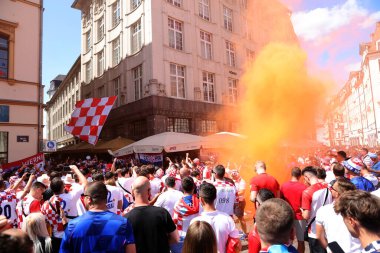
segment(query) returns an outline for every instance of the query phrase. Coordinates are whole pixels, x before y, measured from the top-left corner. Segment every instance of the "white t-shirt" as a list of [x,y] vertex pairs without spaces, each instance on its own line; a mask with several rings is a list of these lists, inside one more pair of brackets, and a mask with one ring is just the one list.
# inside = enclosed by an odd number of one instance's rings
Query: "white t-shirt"
[[163,182],[159,178],[155,178],[151,180],[150,179],[151,193],[152,198],[154,198],[157,194],[161,192],[161,191],[164,186]]
[[375,187],[378,185],[379,181],[377,177],[372,174],[365,174],[367,175],[363,175],[363,177],[370,181]]
[[158,198],[154,205],[154,206],[161,207],[165,208],[170,214],[172,217],[173,215],[174,205],[183,197],[183,193],[177,190],[173,189],[168,189],[168,190],[162,193]]
[[235,186],[231,183],[227,181],[222,181],[218,180],[214,182],[213,183],[213,184],[216,188],[217,192],[217,196],[215,204],[215,208],[219,211],[227,213],[229,215],[233,215],[233,212],[234,204],[237,200],[237,191]]
[[[244,179],[242,178],[240,178],[240,181],[236,181],[234,180],[237,193],[238,192],[242,191],[244,192],[246,188],[246,183]],[[244,194],[238,197],[240,201],[244,201]]]
[[193,218],[190,224],[196,221],[204,221],[210,224],[214,231],[216,236],[217,242],[218,253],[226,253],[226,246],[229,236],[233,238],[239,238],[239,233],[235,226],[233,219],[227,214],[223,212],[217,211],[211,212],[201,212],[200,216]]
[[12,222],[13,227],[16,228],[17,226],[17,217],[16,208],[17,202],[18,200],[14,191],[0,191],[0,214],[4,216],[11,222]]
[[[132,189],[132,185],[135,179],[136,178],[129,177],[131,178],[119,178],[117,182],[116,181],[116,186],[121,189],[124,195],[129,202],[133,202]],[[125,191],[125,190],[129,191],[129,193]]]
[[118,203],[119,201],[123,201],[123,193],[118,187],[109,185],[106,185],[108,191],[107,198],[107,206],[108,210],[117,214],[118,210]]
[[334,175],[333,171],[329,170],[331,171],[326,171],[326,175],[325,182],[329,184],[334,180],[336,179],[335,175]]
[[72,184],[71,191],[67,193],[60,194],[59,197],[63,200],[61,204],[61,208],[65,211],[66,216],[69,216],[74,217],[78,216],[78,211],[77,204],[78,200],[80,200],[81,195],[84,191],[84,187],[80,185],[76,185]]
[[118,183],[119,182],[123,188],[129,191],[130,192],[132,192],[132,185],[134,181],[134,178],[130,177],[129,178],[121,177],[122,178],[118,178],[118,181],[118,182],[117,183],[116,181],[116,186],[120,187]]
[[372,192],[370,193],[380,198],[380,189],[377,190]]
[[336,214],[333,208],[334,203],[332,203],[319,208],[317,212],[316,219],[316,224],[322,226],[325,231],[325,235],[327,239],[328,243],[336,241],[343,250],[345,252],[356,253],[354,252],[361,253],[361,248],[360,241],[356,238],[352,237],[345,224],[343,218],[340,214]]

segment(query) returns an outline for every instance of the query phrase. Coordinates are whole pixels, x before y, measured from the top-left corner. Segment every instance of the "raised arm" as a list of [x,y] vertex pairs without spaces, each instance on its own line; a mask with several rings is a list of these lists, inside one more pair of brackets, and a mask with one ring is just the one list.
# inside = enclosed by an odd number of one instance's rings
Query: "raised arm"
[[23,199],[29,192],[33,183],[36,178],[36,176],[32,174],[31,174],[25,188],[24,189],[21,196],[20,195],[20,199]]
[[87,184],[88,183],[86,178],[81,172],[76,165],[71,165],[69,166],[72,171],[77,175],[79,182],[84,188]]
[[117,158],[114,158],[111,168],[111,172],[114,173],[115,173],[116,169],[116,164]]

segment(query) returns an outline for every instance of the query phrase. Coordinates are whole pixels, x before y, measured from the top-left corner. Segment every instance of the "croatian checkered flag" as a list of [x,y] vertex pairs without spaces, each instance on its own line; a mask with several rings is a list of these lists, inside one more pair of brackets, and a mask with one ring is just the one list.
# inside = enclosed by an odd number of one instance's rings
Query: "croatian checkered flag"
[[100,133],[109,113],[111,110],[117,97],[113,96],[114,97],[91,98],[79,101],[76,104],[69,123],[67,126],[63,126],[65,130],[73,135],[78,137],[82,140],[86,141],[91,144],[95,145],[97,143]]

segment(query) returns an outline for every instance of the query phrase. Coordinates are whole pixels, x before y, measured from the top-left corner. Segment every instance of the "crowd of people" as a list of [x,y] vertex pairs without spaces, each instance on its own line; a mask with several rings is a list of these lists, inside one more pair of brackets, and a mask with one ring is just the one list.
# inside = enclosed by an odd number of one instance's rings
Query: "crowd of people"
[[[168,158],[168,167],[138,164],[135,160],[114,158],[111,164],[89,156],[84,159],[68,159],[62,162],[49,161],[43,170],[32,165],[1,172],[0,187],[0,252],[35,252],[39,253],[72,252],[136,252],[140,253],[183,252],[225,253],[240,252],[243,240],[248,242],[248,253],[271,252],[296,252],[303,253],[308,250],[312,253],[327,252],[360,252],[367,253],[380,252],[380,191],[379,187],[380,165],[380,152],[372,153],[363,147],[360,154],[333,150],[319,156],[301,156],[291,159],[290,181],[280,184],[276,178],[268,173],[266,162],[258,161],[254,164],[249,183],[242,178],[238,167],[223,166],[215,161],[202,162],[198,158],[190,159],[187,154],[185,159],[173,162]],[[246,200],[254,203],[255,215],[246,215]]]

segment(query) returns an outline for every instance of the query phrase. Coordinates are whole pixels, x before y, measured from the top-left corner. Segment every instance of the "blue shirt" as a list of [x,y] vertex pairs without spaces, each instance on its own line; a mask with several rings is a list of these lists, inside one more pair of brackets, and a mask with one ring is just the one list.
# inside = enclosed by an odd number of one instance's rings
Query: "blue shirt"
[[135,243],[132,227],[128,220],[125,218],[108,211],[100,212],[94,212],[88,211],[83,215],[69,222],[69,223],[65,231],[61,245],[60,252],[93,253],[109,252],[118,253],[124,253],[126,245]]
[[298,253],[298,251],[291,245],[288,246],[280,244],[278,245],[271,245],[268,249],[260,250],[260,253]]
[[373,186],[372,182],[365,178],[361,176],[357,177],[355,177],[351,179],[351,182],[355,185],[358,190],[363,190],[369,192],[374,191],[375,189],[374,184]]
[[377,162],[377,163],[372,166],[372,169],[380,172],[380,161]]
[[193,202],[192,204],[192,195],[187,195],[189,196],[184,196],[183,199],[186,204],[190,206],[192,206]]

